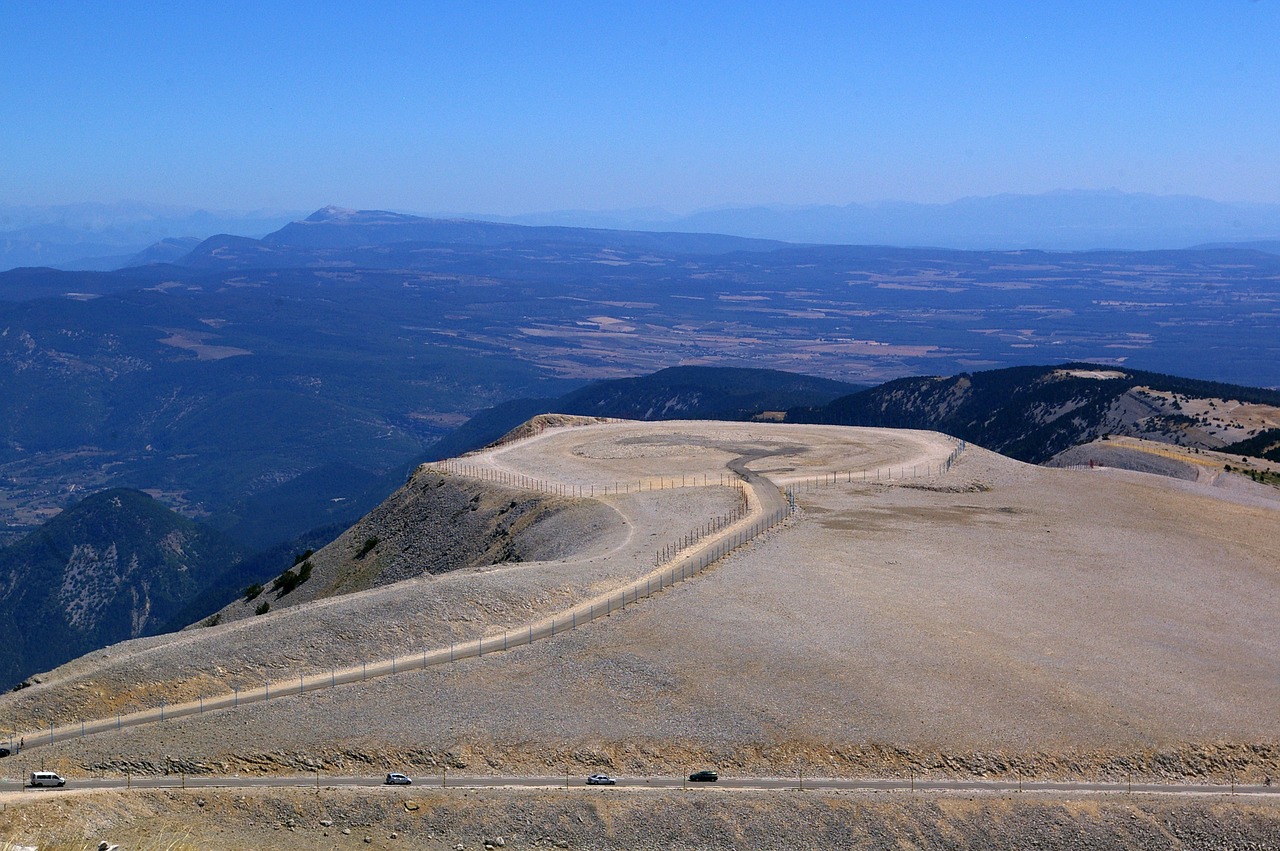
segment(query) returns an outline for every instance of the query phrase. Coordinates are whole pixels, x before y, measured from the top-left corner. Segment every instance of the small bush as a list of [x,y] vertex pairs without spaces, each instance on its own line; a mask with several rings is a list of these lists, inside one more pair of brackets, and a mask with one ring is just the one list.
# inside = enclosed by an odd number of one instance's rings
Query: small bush
[[265,614],[270,611],[270,603],[267,601],[263,601],[260,605],[256,607],[255,612],[256,615],[261,615]]
[[223,615],[219,612],[212,615],[205,619],[202,623],[202,627],[212,627],[219,624]]
[[297,584],[305,583],[311,576],[313,569],[313,563],[309,560],[303,562],[299,570]]
[[246,601],[251,601],[260,595],[264,589],[262,585],[258,583],[255,583],[244,589],[244,596]]
[[376,547],[380,543],[380,539],[376,536],[367,538],[354,558],[361,559]]
[[296,588],[300,581],[299,574],[295,573],[291,570],[287,570],[273,581],[272,590],[279,592],[278,596],[283,596],[289,593]]
[[296,566],[310,558],[314,554],[314,550],[308,548],[306,551],[294,557],[293,565]]

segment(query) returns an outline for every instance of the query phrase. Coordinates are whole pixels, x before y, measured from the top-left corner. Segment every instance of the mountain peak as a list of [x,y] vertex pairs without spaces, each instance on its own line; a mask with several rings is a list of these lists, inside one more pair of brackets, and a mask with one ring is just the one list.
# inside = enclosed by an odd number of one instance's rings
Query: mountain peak
[[332,205],[328,205],[318,210],[303,220],[306,222],[330,222],[348,219],[360,212],[353,209],[340,207]]
[[359,225],[419,223],[432,221],[417,216],[380,210],[358,210],[330,205],[322,208],[306,218],[303,222],[311,224],[354,224]]

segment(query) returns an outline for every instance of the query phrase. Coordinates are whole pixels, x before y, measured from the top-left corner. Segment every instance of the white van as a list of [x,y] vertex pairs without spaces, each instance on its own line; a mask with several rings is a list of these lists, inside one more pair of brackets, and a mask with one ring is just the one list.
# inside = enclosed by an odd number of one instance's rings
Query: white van
[[63,787],[66,783],[66,779],[54,772],[46,771],[37,771],[30,774],[30,787]]

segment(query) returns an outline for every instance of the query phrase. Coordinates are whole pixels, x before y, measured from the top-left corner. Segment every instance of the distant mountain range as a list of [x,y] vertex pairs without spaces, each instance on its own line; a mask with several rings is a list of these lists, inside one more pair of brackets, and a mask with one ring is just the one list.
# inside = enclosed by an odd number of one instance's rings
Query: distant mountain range
[[708,232],[803,243],[918,246],[975,250],[1043,249],[1047,250],[1174,249],[1209,243],[1232,245],[1243,242],[1263,251],[1262,242],[1275,246],[1280,237],[1280,204],[1239,204],[1219,202],[1198,197],[1081,190],[1028,195],[1012,194],[964,198],[949,203],[931,204],[892,201],[864,204],[792,206],[768,205],[718,208],[678,216],[651,210],[628,212],[571,211],[488,218],[525,224],[554,224],[653,230]]
[[[48,207],[0,205],[0,269],[33,266],[102,271],[178,259],[172,241],[223,234],[256,237],[276,231],[267,243],[305,248],[370,245],[406,241],[485,245],[527,240],[582,241],[581,229],[623,231],[629,235],[614,237],[618,246],[690,253],[764,249],[766,243],[921,246],[975,250],[1043,249],[1048,250],[1177,249],[1195,246],[1240,247],[1280,254],[1280,204],[1237,204],[1187,196],[1075,190],[1030,195],[1010,194],[966,198],[939,204],[888,201],[845,205],[769,205],[724,207],[677,215],[654,209],[623,211],[556,211],[507,216],[490,214],[435,215],[430,229],[423,229],[423,217],[387,212],[375,223],[365,215],[331,206],[301,221],[303,213],[294,211],[221,212],[129,202]],[[340,225],[354,223],[357,214],[363,234],[344,233]],[[537,231],[517,231],[511,225],[535,226]],[[366,242],[376,232],[379,243]]]
[[148,249],[155,244],[183,237],[200,239],[223,232],[258,236],[273,231],[302,214],[296,211],[218,212],[192,208],[124,201],[113,203],[90,203],[55,206],[0,205],[0,270],[18,267],[45,266],[81,270],[109,270],[171,257],[157,256],[163,249]]
[[225,235],[212,236],[173,262],[184,267],[263,269],[350,263],[362,268],[411,268],[421,265],[423,254],[444,245],[475,248],[526,245],[552,245],[599,251],[655,251],[663,254],[714,255],[740,251],[769,251],[786,246],[782,242],[713,234],[628,231],[567,227],[542,227],[480,221],[427,218],[384,211],[359,211],[327,206],[301,221],[292,222],[259,240]]

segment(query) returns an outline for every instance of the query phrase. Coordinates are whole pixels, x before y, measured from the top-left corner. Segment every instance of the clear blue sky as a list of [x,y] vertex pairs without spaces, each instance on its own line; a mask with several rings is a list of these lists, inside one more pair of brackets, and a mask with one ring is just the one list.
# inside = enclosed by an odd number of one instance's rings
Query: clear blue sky
[[659,207],[678,212],[726,204],[952,200],[961,196],[1076,188],[1200,195],[1226,201],[1280,202],[1280,0],[1162,0],[1158,2],[988,2],[776,3],[444,2],[147,4],[0,0],[0,204],[48,204],[129,199],[230,209],[319,207],[324,204],[422,211],[515,213],[547,210]]

